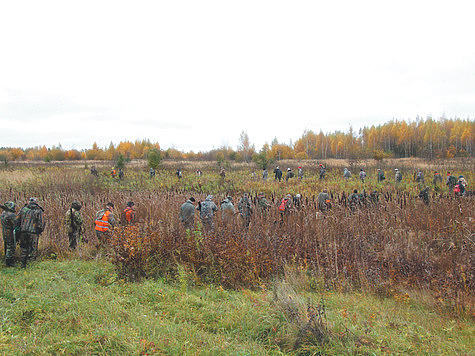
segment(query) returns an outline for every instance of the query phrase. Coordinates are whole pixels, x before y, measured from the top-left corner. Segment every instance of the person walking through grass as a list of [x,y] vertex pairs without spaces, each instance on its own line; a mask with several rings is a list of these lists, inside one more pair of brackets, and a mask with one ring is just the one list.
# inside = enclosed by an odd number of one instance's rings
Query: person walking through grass
[[216,205],[213,201],[213,196],[209,194],[205,200],[205,201],[199,203],[198,207],[196,208],[200,213],[200,218],[202,222],[204,230],[208,231],[212,231],[214,228],[214,217],[215,213],[218,209]]
[[194,207],[195,199],[191,196],[186,202],[181,205],[179,215],[180,220],[186,229],[190,229],[190,230],[194,228],[194,224],[195,206]]
[[66,213],[64,222],[66,227],[69,243],[69,249],[75,249],[79,240],[81,240],[81,236],[83,232],[83,219],[80,212],[82,205],[79,201],[73,201],[70,207]]
[[112,234],[113,229],[116,225],[116,221],[115,217],[113,213],[114,204],[110,202],[106,204],[106,208],[101,210],[96,213],[95,223],[95,227],[96,235],[98,239],[99,245],[105,245],[109,244]]

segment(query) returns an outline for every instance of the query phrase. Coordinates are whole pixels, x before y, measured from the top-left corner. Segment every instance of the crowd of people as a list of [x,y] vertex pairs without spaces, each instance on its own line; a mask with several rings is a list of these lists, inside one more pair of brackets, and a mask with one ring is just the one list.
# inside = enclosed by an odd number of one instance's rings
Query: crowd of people
[[[178,216],[185,229],[193,229],[195,225],[195,215],[197,211],[204,231],[213,231],[215,215],[219,212],[223,224],[233,223],[235,215],[240,217],[243,228],[248,229],[254,212],[266,213],[272,206],[276,207],[280,216],[280,223],[284,222],[286,215],[293,211],[297,211],[303,208],[303,200],[301,194],[292,195],[288,194],[278,201],[276,206],[268,201],[264,193],[259,193],[254,201],[245,192],[238,201],[236,210],[232,196],[227,196],[220,202],[219,207],[213,200],[213,195],[208,195],[205,200],[196,203],[196,199],[191,197],[180,206]],[[32,197],[17,213],[15,203],[9,200],[0,206],[4,210],[0,217],[2,226],[6,267],[14,266],[14,256],[17,242],[20,246],[20,261],[22,267],[26,267],[27,261],[36,259],[38,252],[38,240],[45,228],[44,210],[39,204],[37,198]],[[123,209],[121,217],[117,219],[114,214],[114,204],[110,202],[95,214],[94,227],[97,239],[99,245],[109,245],[113,230],[118,224],[127,225],[134,224],[136,220],[135,204],[130,200]],[[88,242],[84,236],[84,221],[80,211],[83,205],[78,201],[73,201],[65,214],[64,221],[68,237],[70,249],[75,249],[80,241]],[[379,203],[379,193],[375,190],[368,195],[364,189],[361,194],[355,188],[347,199],[348,206],[351,211],[355,211],[360,206],[367,203],[374,204]],[[467,182],[462,175],[457,177],[448,171],[445,182],[449,190],[461,197],[467,193]],[[331,197],[325,188],[317,197],[318,214],[324,214],[332,208]],[[425,181],[423,173],[420,169],[414,172],[413,180],[422,186],[419,197],[425,204],[429,204],[429,187],[424,185]],[[284,179],[282,170],[278,166],[273,171],[275,180],[280,182]],[[434,187],[442,184],[443,180],[439,172],[435,171],[433,178]],[[319,179],[324,181],[326,174],[325,165],[319,164]],[[382,182],[386,179],[383,169],[377,169],[377,182]],[[402,183],[402,173],[396,168],[394,179],[396,184]],[[359,178],[363,184],[368,176],[364,169],[360,169]],[[292,169],[288,167],[285,181],[295,178]],[[343,172],[343,178],[347,180],[351,179],[351,171],[346,167]],[[117,173],[121,179],[125,176],[121,168],[118,172],[113,169],[111,174],[114,178]],[[298,167],[297,178],[304,179],[304,172],[302,167]],[[266,182],[268,178],[268,170],[264,168],[262,178]],[[175,174],[178,179],[182,179],[183,174],[179,168]],[[99,175],[94,165],[91,169],[91,175]],[[226,173],[223,167],[220,172],[220,177],[224,180]],[[150,167],[150,178],[155,178],[155,170]],[[203,174],[198,169],[195,174],[199,177]]]

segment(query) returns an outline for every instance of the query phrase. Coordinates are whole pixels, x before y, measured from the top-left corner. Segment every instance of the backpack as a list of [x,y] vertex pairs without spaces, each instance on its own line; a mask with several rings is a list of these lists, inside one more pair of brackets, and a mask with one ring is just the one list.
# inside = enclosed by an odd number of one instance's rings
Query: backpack
[[281,212],[285,212],[285,211],[287,207],[287,205],[288,199],[284,198],[283,200],[282,198],[281,204],[279,206],[279,211]]

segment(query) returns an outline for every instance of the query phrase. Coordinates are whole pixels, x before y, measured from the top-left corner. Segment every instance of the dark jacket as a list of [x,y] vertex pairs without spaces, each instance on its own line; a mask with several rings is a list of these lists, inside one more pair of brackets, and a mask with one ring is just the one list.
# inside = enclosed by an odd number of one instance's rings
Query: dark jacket
[[16,225],[20,227],[20,231],[23,232],[35,234],[41,234],[45,227],[45,223],[43,219],[43,215],[44,209],[36,203],[29,203],[21,209],[19,214],[17,218]]

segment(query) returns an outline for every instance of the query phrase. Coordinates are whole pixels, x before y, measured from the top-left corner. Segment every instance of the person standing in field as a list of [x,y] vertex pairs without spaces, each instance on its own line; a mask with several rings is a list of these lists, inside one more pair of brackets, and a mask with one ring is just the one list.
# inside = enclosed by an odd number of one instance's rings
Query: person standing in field
[[182,173],[180,169],[178,169],[175,174],[176,174],[177,178],[180,179],[183,177]]
[[278,208],[281,218],[281,224],[284,220],[284,216],[288,215],[290,211],[292,208],[292,196],[289,194],[287,194],[281,201],[281,202]]
[[130,201],[127,204],[127,205],[123,212],[122,221],[123,221],[125,225],[130,225],[135,223],[136,221],[136,213],[134,207],[135,206],[134,202]]
[[257,207],[260,212],[264,212],[268,210],[271,206],[268,202],[266,198],[265,199],[265,194],[261,192],[258,196],[257,199]]
[[416,182],[419,183],[424,183],[424,176],[423,172],[419,169],[418,168],[416,175]]
[[326,188],[318,195],[317,199],[318,207],[319,211],[324,212],[328,211],[329,210],[331,206],[331,202],[330,197]]
[[298,177],[301,181],[303,178],[304,174],[303,170],[301,166],[299,166],[298,169]]
[[96,213],[95,226],[96,235],[98,239],[99,245],[104,245],[108,244],[111,237],[113,228],[116,226],[116,222],[115,217],[113,213],[114,205],[113,203],[109,202],[104,209],[101,210]]
[[44,209],[38,205],[38,199],[32,197],[26,205],[21,209],[16,221],[16,226],[19,227],[20,233],[20,246],[21,252],[20,256],[22,268],[26,268],[28,258],[29,259],[34,260],[37,258],[39,237],[44,230],[45,224],[43,217]]
[[319,164],[319,178],[320,180],[324,180],[326,175],[326,168],[323,164]]
[[222,221],[227,224],[233,221],[233,218],[235,214],[235,208],[232,202],[233,200],[232,196],[228,196],[220,203],[221,219]]
[[74,250],[77,246],[77,242],[81,240],[81,236],[83,232],[83,219],[81,215],[80,210],[82,208],[82,204],[78,201],[72,201],[70,208],[66,213],[64,222],[66,227],[67,232],[69,241],[69,248]]
[[118,176],[121,181],[124,177],[124,173],[122,169],[120,168],[118,172]]
[[288,180],[293,178],[294,177],[294,173],[292,171],[290,167],[289,169],[288,167],[286,176],[285,180],[288,181]]
[[150,179],[153,179],[154,178],[156,173],[154,168],[152,167],[150,167],[149,174]]
[[454,188],[457,183],[457,181],[456,177],[451,174],[451,172],[447,172],[446,184],[448,187],[450,192],[453,192]]
[[351,179],[351,172],[348,168],[344,168],[343,176],[347,181],[350,177]]
[[111,177],[114,178],[115,178],[117,173],[115,168],[113,166],[111,172]]
[[438,185],[442,183],[442,176],[437,172],[439,171],[435,171],[434,174],[433,181],[433,185],[438,187]]
[[359,177],[363,184],[365,183],[365,179],[367,175],[365,171],[362,169],[360,169]]
[[395,171],[395,181],[396,183],[400,183],[402,180],[402,175],[400,171],[396,168]]
[[14,257],[16,245],[15,236],[14,230],[16,225],[16,215],[15,213],[16,207],[15,203],[11,201],[7,201],[4,205],[0,205],[0,207],[5,211],[0,215],[0,219],[2,226],[2,231],[4,243],[4,248],[6,267],[14,267]]
[[186,202],[181,205],[179,215],[180,220],[183,224],[185,228],[186,229],[190,229],[191,231],[194,227],[194,223],[195,207],[194,205],[195,201],[194,197],[190,197]]
[[423,204],[429,205],[429,187],[425,187],[419,194],[419,198],[425,203]]
[[356,188],[351,195],[350,193],[348,200],[351,211],[355,211],[357,207],[361,205],[361,197],[358,193]]
[[253,212],[252,205],[247,193],[244,193],[238,204],[239,213],[243,219],[245,228],[248,228],[250,224],[251,216]]
[[205,201],[199,203],[198,207],[195,209],[199,210],[200,214],[200,218],[202,222],[204,230],[211,231],[214,229],[214,217],[215,213],[218,209],[216,205],[213,201],[213,196],[209,194],[205,200]]
[[283,174],[278,165],[274,170],[273,172],[274,174],[274,180],[278,180],[280,182],[282,180],[282,176]]
[[266,168],[264,168],[262,174],[262,178],[264,182],[266,182],[268,178],[268,172]]
[[378,170],[377,179],[378,183],[380,183],[384,181],[385,179],[385,175],[383,170],[379,169]]

